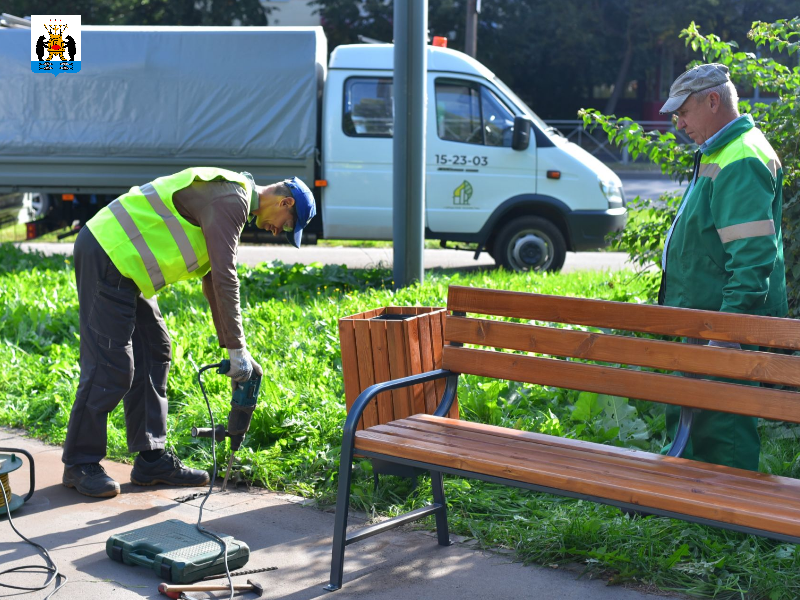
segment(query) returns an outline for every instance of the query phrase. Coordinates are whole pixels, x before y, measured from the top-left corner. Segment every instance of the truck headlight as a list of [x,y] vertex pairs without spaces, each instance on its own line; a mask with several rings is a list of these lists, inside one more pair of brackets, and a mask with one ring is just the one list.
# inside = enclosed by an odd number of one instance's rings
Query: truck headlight
[[624,204],[622,185],[615,182],[599,180],[599,184],[602,192],[608,202],[609,208],[622,208]]

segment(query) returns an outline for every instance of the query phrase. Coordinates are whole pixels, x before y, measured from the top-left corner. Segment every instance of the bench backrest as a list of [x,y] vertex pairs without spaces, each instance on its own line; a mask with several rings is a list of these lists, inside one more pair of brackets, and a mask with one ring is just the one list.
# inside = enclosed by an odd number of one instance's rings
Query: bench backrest
[[[450,314],[446,320],[443,368],[456,372],[720,411],[800,423],[800,392],[683,377],[682,372],[800,388],[800,357],[770,352],[726,349],[610,333],[597,333],[546,326],[555,323],[588,326],[596,328],[722,341],[789,350],[800,350],[800,321],[787,319],[525,293],[450,286],[447,307]],[[491,350],[485,348],[512,350],[558,357],[598,361],[611,364],[607,366]],[[518,323],[463,316],[469,313],[534,321],[540,324]],[[626,365],[672,371],[672,375],[610,366]],[[459,347],[463,344],[478,345],[484,349]]]

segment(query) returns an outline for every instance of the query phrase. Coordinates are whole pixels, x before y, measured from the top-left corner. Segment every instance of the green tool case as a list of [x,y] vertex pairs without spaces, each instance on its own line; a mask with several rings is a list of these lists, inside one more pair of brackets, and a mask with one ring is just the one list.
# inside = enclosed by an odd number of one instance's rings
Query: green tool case
[[[208,576],[225,573],[225,566],[222,552],[222,545],[216,540],[198,531],[195,525],[172,519],[165,522],[114,535],[107,540],[106,551],[111,559],[128,564],[149,567],[164,580],[173,583],[191,583]],[[246,544],[227,535],[216,534],[227,542],[228,566],[230,572],[243,567],[249,559],[249,548]]]

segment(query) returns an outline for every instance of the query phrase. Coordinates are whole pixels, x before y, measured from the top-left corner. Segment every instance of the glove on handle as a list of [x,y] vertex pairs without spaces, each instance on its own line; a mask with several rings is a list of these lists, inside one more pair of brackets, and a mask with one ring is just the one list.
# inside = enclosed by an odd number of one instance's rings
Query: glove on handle
[[253,371],[253,361],[252,357],[246,348],[228,349],[228,352],[231,364],[230,370],[226,373],[233,381],[244,382],[250,379]]

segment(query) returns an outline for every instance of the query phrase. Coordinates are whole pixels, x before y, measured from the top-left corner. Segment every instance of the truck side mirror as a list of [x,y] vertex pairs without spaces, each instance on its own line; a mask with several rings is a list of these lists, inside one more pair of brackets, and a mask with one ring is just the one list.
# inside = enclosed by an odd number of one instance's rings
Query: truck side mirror
[[521,151],[525,150],[529,147],[530,141],[532,122],[526,116],[515,116],[513,133],[511,145],[512,149]]

